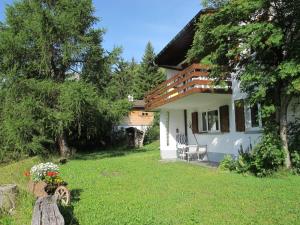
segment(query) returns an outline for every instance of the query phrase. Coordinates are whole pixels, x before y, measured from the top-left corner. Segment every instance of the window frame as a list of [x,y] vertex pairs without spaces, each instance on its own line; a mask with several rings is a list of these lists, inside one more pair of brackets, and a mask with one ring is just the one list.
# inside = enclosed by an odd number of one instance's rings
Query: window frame
[[252,110],[253,106],[252,107],[248,104],[245,104],[244,108],[245,120],[245,132],[250,131],[261,131],[263,128],[263,126],[261,112],[261,107],[260,103],[256,103],[258,112],[258,126],[252,126],[252,113],[251,108]]
[[[201,117],[202,118],[198,118],[198,125],[200,129],[199,128],[199,133],[221,133],[220,120],[220,112],[219,108],[211,108],[213,109],[209,109],[205,111],[200,111],[198,114],[198,117],[200,117],[199,115],[201,115]],[[208,121],[208,113],[211,112],[215,112],[213,111],[217,111],[218,115],[217,120],[218,118],[218,129],[216,130],[209,130]],[[206,118],[206,130],[203,130],[203,116],[204,112],[206,116],[205,120]]]

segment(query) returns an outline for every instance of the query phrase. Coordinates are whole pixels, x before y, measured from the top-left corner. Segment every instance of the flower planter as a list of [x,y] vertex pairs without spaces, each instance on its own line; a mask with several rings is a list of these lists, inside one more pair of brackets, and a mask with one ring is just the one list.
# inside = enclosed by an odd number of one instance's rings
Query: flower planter
[[30,171],[31,172],[27,171],[23,174],[26,176],[31,177],[28,186],[29,191],[37,198],[50,196],[54,196],[61,204],[68,205],[70,202],[70,191],[66,188],[67,184],[59,175],[59,167],[55,164],[49,162],[47,163],[41,163],[32,167]]
[[42,181],[36,182],[34,182],[30,180],[29,183],[28,187],[30,192],[36,197],[38,198],[41,197],[45,197],[51,195],[56,195],[58,201],[60,201],[63,205],[67,205],[70,204],[70,193],[68,189],[66,187],[67,183],[65,182],[59,185],[52,184],[48,184]]

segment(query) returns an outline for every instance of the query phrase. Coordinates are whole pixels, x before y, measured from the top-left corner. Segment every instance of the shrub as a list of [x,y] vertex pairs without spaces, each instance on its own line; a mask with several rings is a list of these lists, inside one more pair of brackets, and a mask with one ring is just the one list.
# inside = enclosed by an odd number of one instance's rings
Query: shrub
[[293,168],[293,172],[297,174],[300,174],[300,153],[298,152],[293,152],[292,154],[291,152],[291,157]]
[[119,129],[114,129],[112,133],[112,145],[115,146],[123,146],[127,144],[127,139],[126,130],[123,128]]
[[284,152],[282,148],[282,144],[280,139],[277,134],[273,133],[275,132],[271,132],[269,133],[265,133],[262,138],[261,142],[256,146],[253,152],[253,156],[251,169],[254,174],[258,176],[265,176],[271,174],[275,171],[276,171],[282,166],[284,162],[285,156]]
[[147,144],[148,144],[154,141],[159,140],[160,135],[159,120],[159,113],[155,113],[154,117],[154,121],[152,126],[146,130],[146,133],[144,139],[144,143]]
[[289,124],[288,134],[289,138],[289,149],[291,153],[291,158],[293,170],[296,174],[300,174],[300,133],[300,121],[298,120],[297,120],[294,122]]
[[[269,175],[276,171],[283,165],[285,156],[282,147],[280,139],[276,133],[267,130],[263,135],[261,140],[259,144],[257,144],[253,150],[247,149],[249,150],[244,151],[242,147],[239,151],[239,155],[236,161],[229,157],[225,157],[220,166],[225,169],[234,170],[239,173],[251,173],[257,176],[261,177]],[[297,158],[300,166],[300,157],[298,154]]]
[[236,162],[231,155],[225,155],[224,159],[220,162],[219,168],[223,170],[227,170],[232,171],[236,169]]
[[144,143],[147,144],[148,144],[159,139],[160,132],[159,127],[160,126],[154,125],[153,126],[146,130],[145,138],[144,139]]
[[250,149],[244,151],[241,145],[239,152],[239,153],[236,164],[236,171],[239,173],[246,173],[251,171],[251,164],[253,156],[252,155]]

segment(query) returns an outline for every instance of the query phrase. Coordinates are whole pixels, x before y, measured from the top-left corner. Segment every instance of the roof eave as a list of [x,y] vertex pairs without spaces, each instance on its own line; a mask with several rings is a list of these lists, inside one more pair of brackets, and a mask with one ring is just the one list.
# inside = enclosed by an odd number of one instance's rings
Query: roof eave
[[[188,24],[186,24],[182,30],[163,48],[157,55],[155,59],[155,63],[159,66],[165,68],[170,68],[175,69],[177,65],[166,65],[165,63],[163,64],[159,62],[160,57],[161,57],[165,54],[167,54],[167,52],[171,46],[175,44],[178,39],[188,35],[187,32],[192,29],[193,31],[191,32],[195,32],[196,23],[200,16],[201,15],[207,13],[211,13],[216,11],[216,9],[211,8],[208,8],[200,10],[191,20],[190,20]],[[191,43],[186,44],[190,47],[192,43]],[[185,56],[186,55],[182,56],[185,57]]]

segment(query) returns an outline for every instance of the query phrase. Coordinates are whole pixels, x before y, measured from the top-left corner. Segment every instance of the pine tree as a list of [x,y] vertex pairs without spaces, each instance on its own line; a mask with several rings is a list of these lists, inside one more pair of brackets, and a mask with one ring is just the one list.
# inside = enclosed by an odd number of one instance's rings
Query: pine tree
[[109,82],[105,91],[107,98],[111,99],[112,100],[123,99],[127,99],[129,95],[133,95],[134,90],[133,89],[135,77],[134,79],[137,64],[133,61],[132,62],[128,62],[121,58],[117,64],[116,65],[113,73],[112,74],[110,82]]
[[146,46],[144,55],[141,62],[140,67],[138,74],[135,91],[136,89],[135,97],[140,99],[144,98],[146,93],[157,86],[160,83],[165,80],[165,76],[162,70],[156,65],[154,61],[156,56],[152,45],[149,41]]
[[[90,139],[99,139],[112,129],[108,126],[127,112],[128,106],[122,102],[111,102],[101,96],[105,80],[109,75],[117,51],[112,54],[107,54],[101,45],[103,29],[95,29],[94,25],[98,19],[93,15],[94,9],[91,0],[30,0],[19,0],[6,8],[6,21],[0,25],[0,138],[0,157],[4,151],[10,151],[17,155],[23,153],[31,153],[35,154],[53,147],[57,146],[62,155],[68,154],[67,139],[94,141]],[[83,79],[77,81],[66,79],[74,77],[74,73],[81,74]]]

